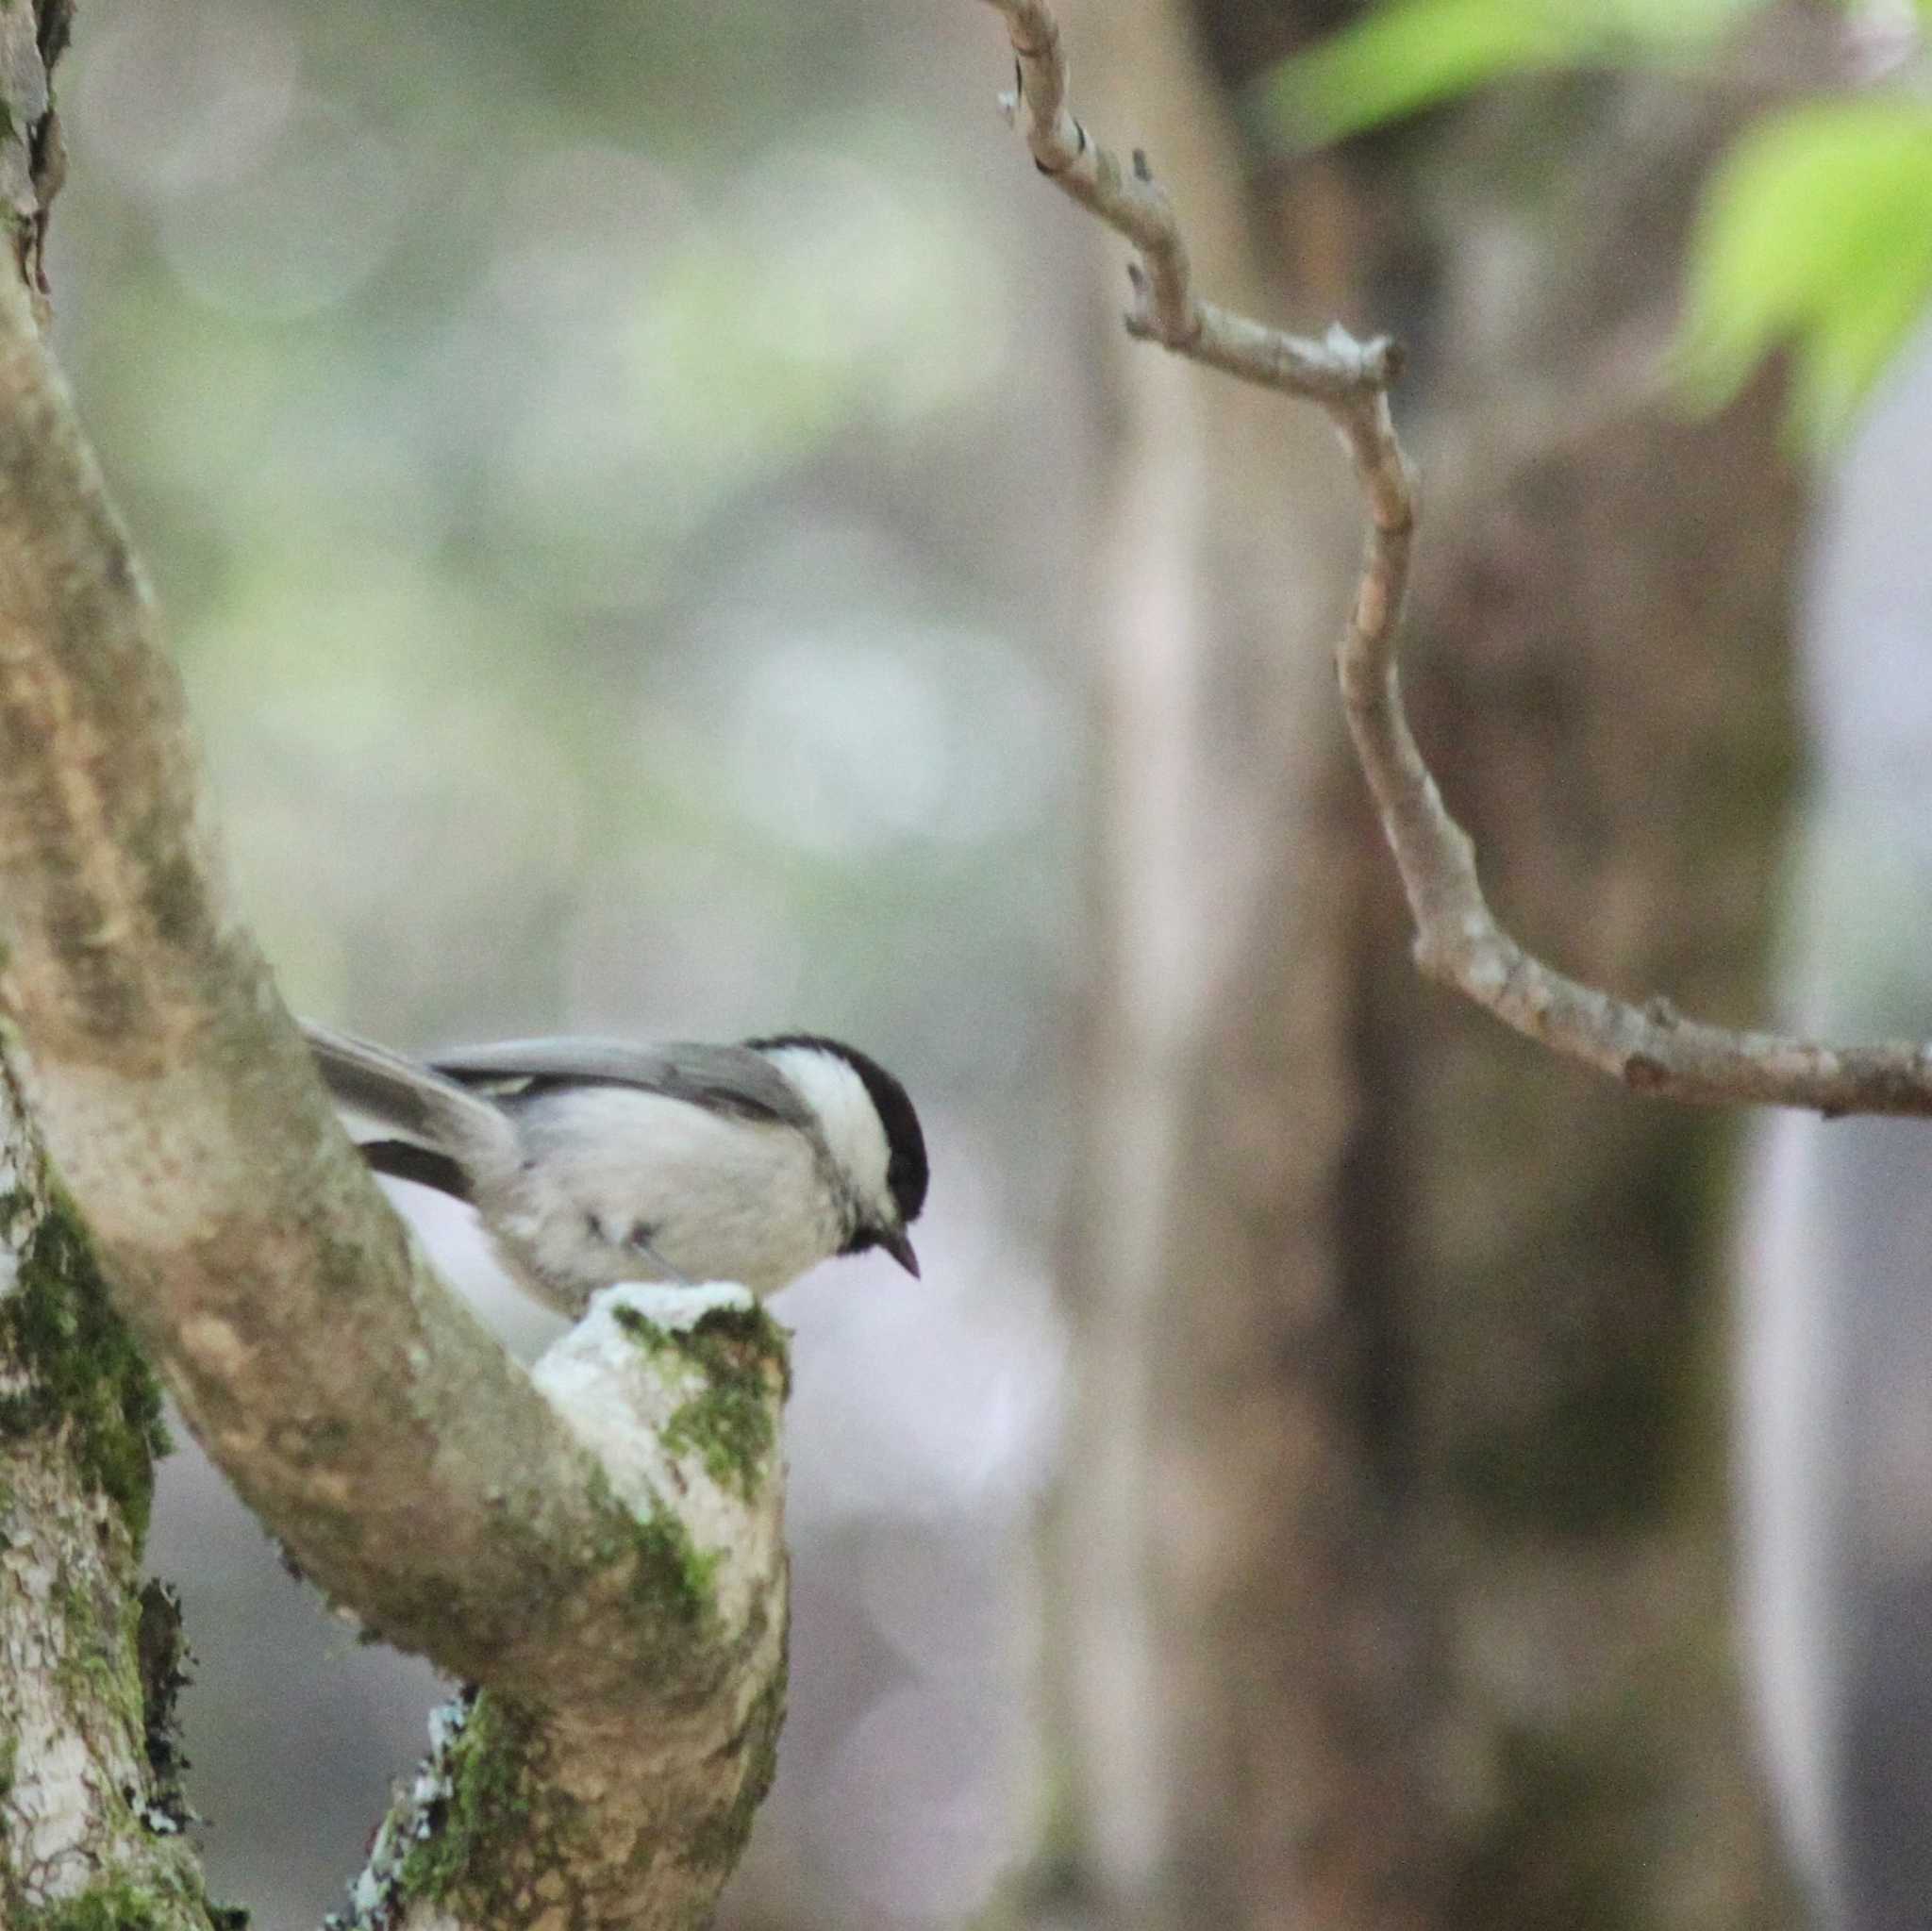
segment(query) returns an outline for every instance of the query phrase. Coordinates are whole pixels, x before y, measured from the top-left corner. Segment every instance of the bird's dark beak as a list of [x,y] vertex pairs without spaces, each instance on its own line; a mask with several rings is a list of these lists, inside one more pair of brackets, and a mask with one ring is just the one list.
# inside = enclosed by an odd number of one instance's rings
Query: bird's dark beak
[[912,1277],[919,1278],[921,1271],[917,1257],[908,1234],[903,1228],[883,1230],[878,1237],[879,1243]]

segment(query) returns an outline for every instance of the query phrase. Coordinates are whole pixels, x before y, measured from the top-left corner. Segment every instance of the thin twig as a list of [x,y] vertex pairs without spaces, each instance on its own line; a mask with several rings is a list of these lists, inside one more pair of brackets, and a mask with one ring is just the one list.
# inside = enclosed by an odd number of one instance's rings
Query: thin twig
[[1336,656],[1345,719],[1402,878],[1415,927],[1414,956],[1424,974],[1452,986],[1519,1033],[1644,1093],[1695,1103],[1786,1105],[1825,1113],[1932,1115],[1932,1043],[1839,1046],[1769,1033],[1732,1030],[1684,1019],[1660,998],[1640,1007],[1565,976],[1529,953],[1496,921],[1479,883],[1473,841],[1448,812],[1406,720],[1395,656],[1418,511],[1416,475],[1393,430],[1388,392],[1401,372],[1400,347],[1384,336],[1360,342],[1337,325],[1320,342],[1289,335],[1199,300],[1191,289],[1187,251],[1170,203],[1138,150],[1126,169],[1067,109],[1068,72],[1058,24],[1045,0],[986,0],[1004,16],[1016,60],[1016,89],[1002,101],[1043,175],[1135,245],[1128,332],[1247,382],[1313,401],[1330,416],[1348,449],[1365,502],[1368,541],[1353,609]]

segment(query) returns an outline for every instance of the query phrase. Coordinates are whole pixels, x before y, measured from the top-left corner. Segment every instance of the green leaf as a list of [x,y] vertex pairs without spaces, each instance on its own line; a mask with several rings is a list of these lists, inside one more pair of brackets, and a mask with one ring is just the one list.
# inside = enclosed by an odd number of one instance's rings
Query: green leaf
[[1807,105],[1767,118],[1740,140],[1708,181],[1692,239],[1686,311],[1674,361],[1680,380],[1696,402],[1713,408],[1730,399],[1770,350],[1788,343],[1794,349],[1792,405],[1795,423],[1812,443],[1824,442],[1840,431],[1932,294],[1932,110],[1892,98]]
[[1535,0],[1397,0],[1277,67],[1263,84],[1267,102],[1279,128],[1298,144],[1314,144],[1425,108],[1508,73],[1557,64],[1571,45],[1549,19],[1551,9]]
[[1623,61],[1639,60],[1653,53],[1664,56],[1707,48],[1750,12],[1767,9],[1774,0],[1563,0],[1568,8],[1595,12],[1602,18],[1602,40]]
[[1765,0],[1388,0],[1358,23],[1281,63],[1258,83],[1262,110],[1275,129],[1296,145],[1312,145],[1411,113],[1511,75],[1591,64],[1623,64],[1677,58],[1707,43]]

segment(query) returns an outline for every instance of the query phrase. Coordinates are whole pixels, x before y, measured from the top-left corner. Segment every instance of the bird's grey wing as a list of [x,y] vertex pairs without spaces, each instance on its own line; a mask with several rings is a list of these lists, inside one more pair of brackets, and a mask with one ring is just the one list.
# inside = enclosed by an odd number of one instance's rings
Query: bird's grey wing
[[430,1064],[448,1080],[512,1097],[519,1089],[537,1090],[557,1083],[588,1082],[628,1086],[739,1117],[808,1128],[812,1119],[800,1094],[764,1055],[742,1045],[691,1042],[643,1045],[604,1039],[558,1038],[508,1041],[439,1054]]

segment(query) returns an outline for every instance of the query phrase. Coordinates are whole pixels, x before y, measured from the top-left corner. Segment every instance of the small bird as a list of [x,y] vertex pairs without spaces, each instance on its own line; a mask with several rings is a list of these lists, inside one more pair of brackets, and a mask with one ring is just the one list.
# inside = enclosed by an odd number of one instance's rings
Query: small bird
[[625,1281],[736,1282],[760,1296],[779,1290],[823,1258],[881,1247],[916,1277],[920,1267],[907,1230],[924,1205],[929,1171],[920,1122],[903,1085],[869,1056],[839,1040],[802,1032],[725,1044],[639,1045],[597,1039],[540,1039],[484,1045],[420,1060],[305,1021],[302,1028],[325,1083],[374,1171],[427,1186],[474,1207],[512,1274],[542,1302],[575,1317],[598,1290]]

